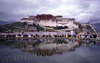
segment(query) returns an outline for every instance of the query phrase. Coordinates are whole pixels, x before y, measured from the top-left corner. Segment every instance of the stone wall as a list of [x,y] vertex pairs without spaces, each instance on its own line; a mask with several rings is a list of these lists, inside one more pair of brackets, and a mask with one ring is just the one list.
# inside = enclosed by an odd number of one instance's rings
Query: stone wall
[[56,21],[48,20],[40,20],[39,24],[45,26],[52,26],[56,27]]

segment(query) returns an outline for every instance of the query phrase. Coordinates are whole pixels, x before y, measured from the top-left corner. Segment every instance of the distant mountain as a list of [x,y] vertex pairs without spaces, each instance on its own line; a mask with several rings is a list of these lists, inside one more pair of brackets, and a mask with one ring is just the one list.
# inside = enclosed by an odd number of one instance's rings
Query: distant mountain
[[98,31],[100,31],[100,23],[92,23],[91,25]]
[[0,21],[0,25],[8,24],[16,22],[17,21]]

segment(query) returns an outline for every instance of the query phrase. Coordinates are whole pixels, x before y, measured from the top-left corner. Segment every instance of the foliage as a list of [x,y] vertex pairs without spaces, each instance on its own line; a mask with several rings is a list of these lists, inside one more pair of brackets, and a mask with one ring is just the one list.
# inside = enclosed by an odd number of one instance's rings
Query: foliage
[[86,29],[92,31],[90,32],[94,32],[91,26],[87,25]]
[[69,43],[63,40],[59,40],[58,39],[57,44],[64,44],[62,43],[67,44]]
[[12,31],[16,29],[21,29],[26,27],[27,23],[25,21],[24,23],[20,22],[15,22],[15,23],[3,25],[0,26],[0,30],[1,34],[3,32],[8,32],[10,29],[10,32],[14,32]]
[[5,25],[8,30],[9,28],[12,32],[14,29],[19,29],[12,26],[9,26]]
[[34,48],[37,44],[38,46],[41,42],[42,43],[39,39],[36,43],[32,44]]
[[40,26],[33,23],[33,26],[37,28],[37,31],[41,31],[45,29],[44,28]]
[[26,22],[17,22],[12,24],[14,25],[12,26],[24,28],[27,24]]
[[0,45],[10,46],[16,43],[16,41],[12,41],[0,40]]
[[79,27],[82,31],[82,27],[83,28],[81,24],[79,24]]
[[0,32],[3,32],[8,30],[6,27],[1,25],[0,28]]
[[67,26],[63,26],[65,27],[61,26],[57,26],[58,29],[65,29],[69,27]]

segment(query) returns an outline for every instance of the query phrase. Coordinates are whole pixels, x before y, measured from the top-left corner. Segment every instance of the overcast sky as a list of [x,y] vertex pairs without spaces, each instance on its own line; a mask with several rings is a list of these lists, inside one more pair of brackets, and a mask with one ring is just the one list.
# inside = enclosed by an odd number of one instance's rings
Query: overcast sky
[[100,0],[0,0],[0,20],[9,21],[9,20],[12,21],[18,21],[22,18],[27,16],[25,15],[30,15],[45,14],[51,14],[56,16],[57,15],[61,15],[65,18],[74,18],[77,20],[75,21],[82,22],[99,22],[100,20]]

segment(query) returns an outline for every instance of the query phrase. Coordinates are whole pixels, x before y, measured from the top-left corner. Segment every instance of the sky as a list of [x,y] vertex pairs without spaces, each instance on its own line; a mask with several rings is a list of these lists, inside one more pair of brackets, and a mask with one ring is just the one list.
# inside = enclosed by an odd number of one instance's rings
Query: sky
[[89,22],[89,23],[96,22],[100,22],[100,0],[0,0],[0,20],[7,21],[18,21],[22,18],[28,16],[26,15],[36,16],[38,14],[51,14],[55,16],[57,15],[61,15],[65,18],[75,18],[77,22],[82,22],[80,23]]

